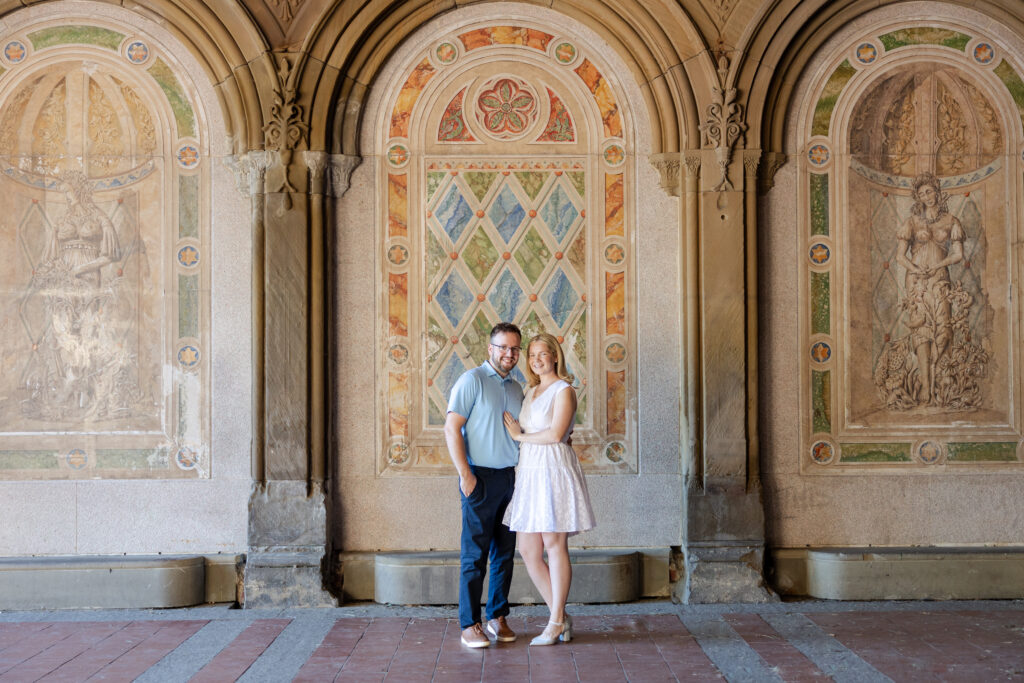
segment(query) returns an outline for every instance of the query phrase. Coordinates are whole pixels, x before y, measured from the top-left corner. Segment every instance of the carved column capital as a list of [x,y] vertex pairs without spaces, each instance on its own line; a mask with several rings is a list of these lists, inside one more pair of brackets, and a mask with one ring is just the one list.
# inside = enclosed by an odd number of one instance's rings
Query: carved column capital
[[679,153],[663,153],[650,155],[650,161],[660,174],[659,186],[672,197],[679,197],[681,192],[681,163]]
[[762,155],[761,150],[757,149],[748,149],[743,151],[743,160],[746,179],[756,179],[759,166]]
[[700,150],[691,150],[684,153],[684,160],[686,167],[686,174],[688,178],[698,179],[701,167],[701,161]]
[[361,163],[362,158],[354,155],[332,154],[327,157],[328,164],[327,177],[329,184],[328,190],[330,195],[335,198],[340,198],[346,193],[349,187],[351,174],[356,167]]
[[765,167],[761,177],[760,189],[762,193],[767,193],[774,185],[774,178],[776,173],[788,160],[788,156],[780,152],[768,152],[764,154],[765,162]]
[[712,102],[706,108],[704,121],[700,126],[703,147],[715,150],[721,178],[711,190],[718,192],[732,190],[733,186],[727,175],[733,149],[747,128],[747,124],[743,120],[743,105],[737,102],[737,88],[714,88]]
[[264,193],[264,184],[266,171],[269,165],[268,153],[262,150],[253,150],[240,156],[236,155],[225,157],[223,162],[227,168],[231,170],[234,175],[237,189],[241,194],[249,196]]
[[314,195],[320,195],[324,194],[325,184],[327,174],[330,155],[322,151],[304,151],[300,153],[303,162],[307,167],[309,171],[309,194]]

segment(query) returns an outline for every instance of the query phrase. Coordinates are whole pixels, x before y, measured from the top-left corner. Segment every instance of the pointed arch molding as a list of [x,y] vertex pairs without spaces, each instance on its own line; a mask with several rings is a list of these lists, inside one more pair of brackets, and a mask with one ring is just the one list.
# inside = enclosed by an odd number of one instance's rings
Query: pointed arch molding
[[[652,153],[674,153],[695,145],[699,138],[697,108],[684,64],[691,64],[713,76],[715,67],[706,53],[704,41],[686,14],[678,6],[653,8],[640,0],[613,3],[602,0],[579,0],[561,3],[555,8],[588,26],[613,48],[641,86],[652,131]],[[313,30],[305,48],[312,62],[307,81],[314,89],[310,120],[330,122],[328,126],[311,131],[310,147],[348,154],[360,154],[359,139],[365,96],[388,56],[417,29],[446,9],[456,9],[454,0],[441,7],[428,0],[417,0],[397,4],[390,12],[382,13],[378,6],[352,1],[340,2]],[[493,5],[495,15],[513,16],[535,6],[504,2]],[[323,73],[312,74],[312,65],[323,63]]]
[[636,279],[634,271],[635,112],[598,52],[563,26],[554,29],[535,19],[511,24],[484,19],[417,36],[419,49],[404,55],[392,88],[383,92],[374,117],[378,182],[378,300],[379,416],[378,474],[447,474],[450,467],[442,433],[449,391],[459,374],[485,361],[489,329],[501,319],[519,323],[526,340],[542,330],[560,337],[580,400],[573,441],[585,467],[594,472],[623,473],[638,472],[634,405],[636,401]]
[[211,141],[210,124],[221,125],[220,112],[211,111],[212,89],[191,80],[193,65],[166,32],[147,22],[139,26],[117,8],[82,15],[45,8],[8,17],[0,42],[0,211],[8,219],[0,232],[10,258],[0,285],[0,344],[4,349],[0,412],[0,479],[207,478],[211,476],[209,409],[212,346],[210,332],[210,192],[213,156],[225,151]]
[[801,472],[820,475],[861,474],[868,470],[917,474],[1008,471],[1024,465],[1024,417],[1020,403],[1020,245],[1024,212],[1019,193],[1024,166],[1024,62],[1020,58],[1021,37],[1008,35],[965,12],[914,23],[881,17],[845,32],[807,78],[791,125],[797,142],[800,264]]

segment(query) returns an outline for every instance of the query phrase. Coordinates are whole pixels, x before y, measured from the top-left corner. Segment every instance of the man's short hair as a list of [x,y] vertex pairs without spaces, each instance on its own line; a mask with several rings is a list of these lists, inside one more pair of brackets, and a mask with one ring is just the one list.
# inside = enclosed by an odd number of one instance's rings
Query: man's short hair
[[519,328],[514,324],[510,322],[500,322],[491,329],[489,339],[492,340],[497,335],[501,333],[514,333],[522,340],[522,334]]

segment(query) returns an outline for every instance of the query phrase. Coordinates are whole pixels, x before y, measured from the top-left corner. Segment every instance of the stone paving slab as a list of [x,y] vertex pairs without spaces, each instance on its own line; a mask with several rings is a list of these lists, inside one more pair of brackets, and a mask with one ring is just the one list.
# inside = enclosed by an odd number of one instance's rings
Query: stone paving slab
[[749,605],[682,606],[660,601],[612,605],[572,605],[576,632],[571,642],[548,647],[529,647],[528,640],[542,630],[547,616],[542,606],[515,607],[508,621],[520,639],[481,650],[463,648],[454,607],[400,607],[366,604],[327,609],[241,610],[221,606],[168,610],[109,610],[0,613],[0,683],[7,681],[445,681],[857,681],[986,681],[1024,679],[1024,601],[838,603],[818,601]]

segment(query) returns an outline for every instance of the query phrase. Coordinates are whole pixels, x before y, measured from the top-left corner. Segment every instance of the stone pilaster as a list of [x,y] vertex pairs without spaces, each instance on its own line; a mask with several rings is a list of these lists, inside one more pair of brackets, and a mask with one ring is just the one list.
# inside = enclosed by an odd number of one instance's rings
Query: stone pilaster
[[739,115],[732,101],[736,94],[726,91],[709,110],[704,149],[686,151],[684,231],[688,253],[687,302],[695,301],[693,319],[684,331],[691,357],[683,359],[690,378],[686,420],[690,426],[692,457],[686,459],[684,546],[685,577],[675,586],[674,597],[686,603],[763,602],[774,599],[763,579],[764,513],[756,461],[756,399],[755,337],[756,301],[753,295],[756,247],[754,214],[756,181],[756,157],[733,147],[744,127],[734,120]]

